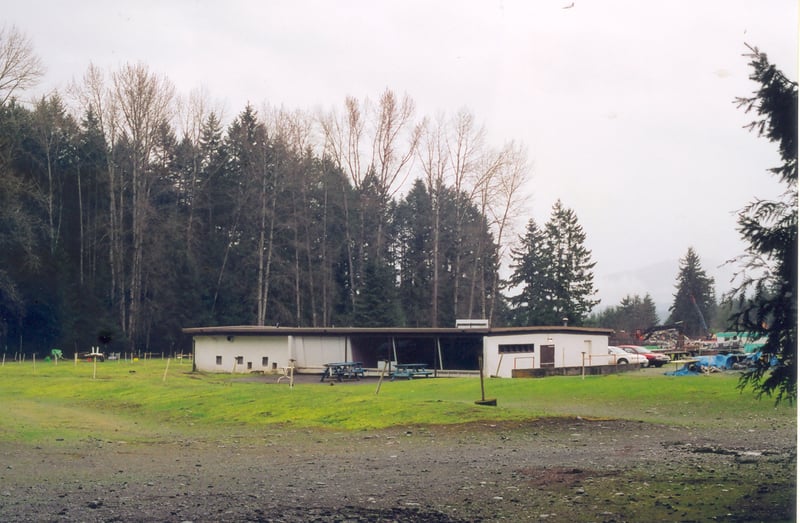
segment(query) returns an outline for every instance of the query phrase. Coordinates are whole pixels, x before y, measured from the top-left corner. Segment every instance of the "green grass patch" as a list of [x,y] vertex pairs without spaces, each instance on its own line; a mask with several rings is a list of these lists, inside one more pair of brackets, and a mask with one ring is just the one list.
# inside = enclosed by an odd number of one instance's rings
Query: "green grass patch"
[[186,437],[194,430],[229,430],[235,427],[257,428],[282,425],[343,430],[361,430],[400,426],[532,419],[551,416],[627,419],[692,427],[716,426],[758,430],[776,422],[794,423],[797,409],[789,405],[774,406],[770,399],[758,400],[750,393],[737,391],[738,373],[691,377],[671,377],[656,369],[605,376],[528,379],[486,379],[486,397],[497,398],[498,407],[476,406],[481,392],[478,378],[452,378],[385,381],[377,395],[375,383],[346,383],[333,386],[317,382],[294,385],[244,381],[241,376],[193,373],[189,364],[171,363],[165,379],[166,361],[152,360],[144,362],[106,362],[97,365],[96,375],[92,364],[84,362],[38,363],[7,363],[0,368],[0,439],[31,441],[56,438],[71,440],[89,437],[140,440],[161,437]]

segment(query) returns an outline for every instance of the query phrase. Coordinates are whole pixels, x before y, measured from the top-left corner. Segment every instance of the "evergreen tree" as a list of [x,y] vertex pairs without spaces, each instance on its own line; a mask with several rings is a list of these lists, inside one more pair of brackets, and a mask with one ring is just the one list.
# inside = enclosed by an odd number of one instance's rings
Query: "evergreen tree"
[[215,283],[211,303],[211,313],[220,324],[256,324],[258,296],[262,293],[257,277],[258,252],[257,243],[261,221],[260,200],[263,172],[260,152],[266,145],[266,130],[258,120],[255,110],[249,104],[229,126],[224,144],[226,164],[212,186],[219,191],[212,194],[215,226],[212,230],[212,242],[216,247],[213,258],[209,261],[215,269],[213,279]]
[[545,240],[543,232],[532,218],[527,223],[525,234],[521,237],[520,248],[511,248],[511,268],[513,272],[505,286],[520,289],[520,293],[509,298],[511,322],[515,326],[537,325],[543,323],[547,315],[548,291],[552,285],[547,279],[550,263],[545,245]]
[[669,323],[683,322],[683,332],[689,336],[705,336],[709,334],[707,320],[714,317],[716,310],[716,301],[714,291],[714,279],[708,276],[701,266],[699,257],[691,246],[684,257],[680,261],[680,266],[673,303],[670,309]]
[[394,271],[388,264],[370,261],[365,265],[364,276],[364,284],[357,294],[353,325],[359,327],[391,327],[403,324],[401,311],[395,285]]
[[774,201],[755,200],[739,213],[738,229],[742,237],[749,245],[746,253],[742,258],[744,270],[742,283],[729,295],[737,312],[731,317],[732,329],[766,337],[766,343],[762,349],[764,356],[754,369],[744,374],[740,386],[753,388],[760,394],[774,395],[777,401],[786,400],[793,402],[797,395],[797,342],[798,259],[797,240],[798,217],[797,164],[798,107],[797,83],[789,80],[756,48],[750,48],[750,66],[754,69],[750,78],[759,84],[759,90],[751,97],[738,99],[739,106],[747,112],[755,110],[758,116],[748,127],[778,145],[782,165],[769,170],[786,184],[786,191],[781,199]]
[[432,307],[432,289],[433,281],[432,266],[433,258],[431,250],[432,240],[432,219],[431,198],[422,180],[417,180],[407,195],[395,210],[394,233],[397,243],[397,256],[399,267],[399,294],[403,310],[410,327],[427,327],[431,325]]
[[436,210],[433,197],[424,183],[417,181],[406,197],[396,207],[392,224],[394,249],[399,271],[399,290],[406,319],[414,326],[433,326],[454,325],[457,318],[486,317],[489,302],[495,299],[492,286],[497,270],[496,245],[485,217],[463,192],[459,194],[454,188],[442,187],[436,197]]
[[594,287],[592,270],[597,263],[591,261],[591,252],[584,245],[586,237],[574,211],[563,206],[559,199],[553,206],[550,219],[545,226],[546,243],[549,253],[552,288],[549,296],[550,324],[557,324],[565,319],[571,325],[581,325],[592,309],[600,301],[592,298],[596,291]]
[[600,301],[592,298],[595,293],[592,268],[596,265],[591,260],[591,252],[584,245],[586,237],[574,211],[565,207],[559,199],[553,206],[550,218],[541,232],[531,220],[525,236],[522,240],[522,248],[513,252],[514,272],[509,281],[510,286],[522,286],[522,294],[512,299],[513,314],[515,323],[524,322],[534,325],[557,325],[565,321],[571,325],[582,325],[591,310]]
[[620,308],[629,319],[630,317],[630,323],[624,325],[629,333],[640,334],[645,330],[658,324],[659,323],[655,303],[648,292],[643,299],[636,295],[632,297],[628,296],[621,301]]
[[619,305],[610,307],[599,313],[592,315],[591,324],[601,327],[615,329],[619,338],[630,338],[632,343],[643,331],[658,324],[658,318],[655,305],[649,293],[643,299],[638,295],[628,295],[620,301]]

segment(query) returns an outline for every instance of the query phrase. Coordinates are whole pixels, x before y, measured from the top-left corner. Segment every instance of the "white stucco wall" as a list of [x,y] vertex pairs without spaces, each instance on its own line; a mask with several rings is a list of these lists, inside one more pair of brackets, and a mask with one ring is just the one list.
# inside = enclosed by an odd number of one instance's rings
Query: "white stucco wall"
[[288,337],[234,336],[195,336],[194,341],[196,370],[208,372],[228,372],[245,373],[262,371],[271,372],[282,367],[288,366],[290,355]]
[[[601,335],[591,335],[583,333],[532,333],[523,334],[488,336],[484,338],[484,372],[488,375],[500,377],[512,377],[512,369],[535,368],[541,368],[541,345],[554,345],[554,367],[574,367],[581,366],[583,360],[586,365],[602,365],[608,363],[607,349],[608,345],[608,337]],[[534,348],[533,352],[516,352],[500,354],[499,349],[500,344],[520,345],[525,344],[533,344]]]
[[299,372],[308,371],[323,371],[325,363],[341,361],[345,361],[353,358],[346,349],[346,337],[297,336],[292,336],[290,340],[292,357],[296,360],[295,365]]
[[[297,372],[322,372],[325,363],[345,360],[350,356],[346,348],[346,337],[296,336],[230,336],[203,335],[194,337],[195,343],[195,362],[197,370],[208,372],[244,373],[255,372],[277,372],[290,365],[290,359],[294,359],[294,365]],[[242,362],[237,364],[237,357]]]

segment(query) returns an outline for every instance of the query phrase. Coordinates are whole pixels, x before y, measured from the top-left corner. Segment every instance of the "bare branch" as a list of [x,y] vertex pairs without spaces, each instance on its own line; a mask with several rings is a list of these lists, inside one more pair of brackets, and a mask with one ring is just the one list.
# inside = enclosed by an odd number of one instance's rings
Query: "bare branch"
[[[384,197],[392,198],[404,184],[410,174],[410,168],[421,133],[421,128],[413,124],[415,105],[412,99],[406,95],[399,103],[393,91],[386,89],[382,95],[374,119],[376,127],[374,133],[372,156],[372,164],[375,168],[379,186],[385,192]],[[407,131],[408,135],[406,143],[401,143],[403,136]]]
[[23,90],[35,86],[44,74],[44,68],[39,57],[34,54],[33,46],[29,38],[13,26],[0,28],[0,106],[4,105],[18,90]]

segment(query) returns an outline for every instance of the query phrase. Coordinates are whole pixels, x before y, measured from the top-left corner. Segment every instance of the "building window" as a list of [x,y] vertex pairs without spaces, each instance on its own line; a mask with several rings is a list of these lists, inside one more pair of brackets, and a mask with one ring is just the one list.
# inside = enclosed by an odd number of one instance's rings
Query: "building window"
[[263,357],[262,358],[262,367],[267,367],[269,362],[269,358],[265,356]]
[[222,356],[218,355],[216,357],[216,365],[222,365]]
[[252,362],[248,362],[247,365],[247,369],[250,370],[251,370],[253,366]]
[[242,365],[244,362],[243,356],[236,356],[236,364],[238,365]]
[[498,349],[499,353],[534,353],[534,344],[499,344]]

